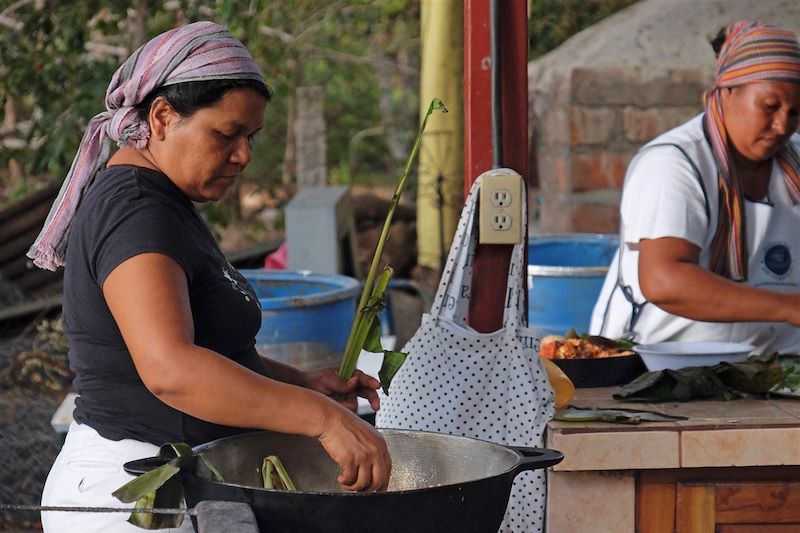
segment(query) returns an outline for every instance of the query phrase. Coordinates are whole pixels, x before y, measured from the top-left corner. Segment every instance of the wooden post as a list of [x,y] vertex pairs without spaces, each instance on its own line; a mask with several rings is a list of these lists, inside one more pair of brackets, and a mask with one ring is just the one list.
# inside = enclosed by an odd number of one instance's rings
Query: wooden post
[[[464,66],[465,194],[478,176],[492,167],[492,120],[490,0],[464,0]],[[528,178],[527,101],[527,0],[499,0],[496,4],[501,34],[499,55],[501,72],[502,128],[502,166],[515,170],[522,176],[526,187]],[[479,332],[495,331],[501,327],[507,275],[512,245],[480,245],[476,251],[469,314],[469,324]]]

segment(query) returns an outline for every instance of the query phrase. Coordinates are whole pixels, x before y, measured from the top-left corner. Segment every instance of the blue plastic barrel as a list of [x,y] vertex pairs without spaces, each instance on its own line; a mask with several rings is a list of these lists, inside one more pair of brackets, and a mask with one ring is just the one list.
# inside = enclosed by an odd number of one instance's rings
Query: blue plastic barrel
[[256,337],[256,348],[261,354],[304,370],[314,370],[328,366],[339,366],[355,313],[357,301],[360,294],[360,282],[352,277],[333,274],[318,274],[294,271],[242,270],[240,272],[254,288],[262,309],[261,327]]
[[604,279],[618,247],[618,236],[605,234],[551,234],[531,237],[528,243],[528,277],[529,325],[543,335],[556,334],[562,335],[572,327],[579,333],[588,332],[592,311],[601,290]]

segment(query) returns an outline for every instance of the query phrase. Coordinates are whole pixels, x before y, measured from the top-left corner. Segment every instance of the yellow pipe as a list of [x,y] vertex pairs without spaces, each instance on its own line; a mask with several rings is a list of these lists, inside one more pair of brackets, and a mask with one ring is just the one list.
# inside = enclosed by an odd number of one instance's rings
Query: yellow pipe
[[421,0],[421,48],[420,121],[424,118],[429,103],[433,97],[441,98],[450,112],[438,116],[434,127],[428,128],[423,136],[420,150],[417,204],[418,264],[438,271],[452,242],[463,200],[463,0]]

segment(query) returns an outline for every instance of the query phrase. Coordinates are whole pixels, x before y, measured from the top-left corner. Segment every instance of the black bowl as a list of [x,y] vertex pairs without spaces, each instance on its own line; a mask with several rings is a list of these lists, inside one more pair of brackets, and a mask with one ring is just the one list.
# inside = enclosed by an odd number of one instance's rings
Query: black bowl
[[582,359],[555,359],[551,360],[570,378],[576,388],[605,387],[626,384],[647,371],[645,366],[639,355],[635,354],[604,358]]

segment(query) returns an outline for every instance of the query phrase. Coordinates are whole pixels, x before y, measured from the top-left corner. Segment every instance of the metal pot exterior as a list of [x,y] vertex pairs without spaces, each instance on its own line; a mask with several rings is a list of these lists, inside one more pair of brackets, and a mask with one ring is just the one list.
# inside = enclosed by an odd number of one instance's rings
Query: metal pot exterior
[[[316,439],[269,432],[258,432],[230,437],[196,447],[193,451],[203,454],[223,475],[225,483],[213,483],[200,466],[197,475],[182,475],[189,508],[204,500],[230,501],[248,503],[253,510],[261,530],[270,532],[393,533],[454,531],[482,533],[497,531],[503,519],[514,477],[522,471],[548,467],[561,461],[564,455],[554,450],[531,448],[511,448],[474,439],[428,432],[382,429],[394,464],[388,492],[379,493],[344,493],[336,481],[338,467],[329,457]],[[300,492],[285,492],[261,489],[261,461],[265,455],[279,455]]]
[[186,492],[187,504],[190,508],[205,500],[237,501],[247,503],[252,508],[261,531],[273,533],[321,532],[330,533],[398,533],[421,532],[439,533],[450,531],[482,533],[497,531],[503,519],[513,479],[512,472],[498,478],[493,478],[457,485],[406,492],[362,494],[312,494],[257,490],[216,483],[194,477],[186,480]]

